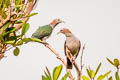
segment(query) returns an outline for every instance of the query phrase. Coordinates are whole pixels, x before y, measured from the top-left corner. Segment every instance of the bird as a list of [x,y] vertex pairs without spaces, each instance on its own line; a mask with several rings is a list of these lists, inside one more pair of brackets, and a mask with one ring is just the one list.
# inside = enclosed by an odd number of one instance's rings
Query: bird
[[53,29],[59,24],[63,22],[65,22],[60,19],[54,19],[54,20],[49,23],[49,24],[42,26],[41,26],[33,33],[31,37],[34,38],[41,39],[39,40],[46,41],[46,39],[48,39],[52,33]]
[[66,37],[66,39],[64,45],[64,50],[67,62],[67,69],[72,69],[72,62],[71,61],[67,56],[68,52],[66,51],[69,51],[72,56],[73,59],[72,60],[74,62],[78,55],[81,47],[81,43],[79,39],[67,28],[65,28],[61,29],[58,33],[58,34],[61,33],[65,35]]

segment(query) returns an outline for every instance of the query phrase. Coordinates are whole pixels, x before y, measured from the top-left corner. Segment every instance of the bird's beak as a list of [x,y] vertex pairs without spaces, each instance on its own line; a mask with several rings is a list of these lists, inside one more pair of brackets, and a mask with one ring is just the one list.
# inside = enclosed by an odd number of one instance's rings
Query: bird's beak
[[61,33],[60,30],[57,34],[57,35]]
[[61,20],[61,21],[59,22],[64,23],[66,22]]
[[62,21],[62,23],[65,23],[65,21]]

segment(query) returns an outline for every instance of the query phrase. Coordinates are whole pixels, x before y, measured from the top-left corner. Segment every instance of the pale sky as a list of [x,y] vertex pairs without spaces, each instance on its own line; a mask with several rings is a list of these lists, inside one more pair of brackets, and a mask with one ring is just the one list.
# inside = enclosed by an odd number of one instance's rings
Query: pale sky
[[[59,18],[65,21],[67,23],[63,24],[63,23],[58,25],[54,30],[51,36],[47,41],[58,52],[59,52],[61,56],[65,59],[63,46],[64,47],[65,36],[61,34],[57,35],[57,32],[61,29],[65,27],[70,29],[74,35],[76,35],[80,40],[83,46],[84,42],[86,44],[86,48],[84,54],[83,60],[85,65],[83,70],[83,74],[86,74],[85,68],[89,65],[93,68],[95,69],[100,62],[102,62],[102,65],[100,73],[104,73],[111,69],[112,70],[114,71],[115,69],[112,65],[107,62],[106,57],[108,57],[113,60],[114,58],[118,58],[120,61],[120,40],[119,36],[120,32],[120,0],[39,0],[38,4],[33,12],[38,12],[38,15],[34,16],[35,17],[30,18],[29,22],[31,27],[30,28],[26,35],[28,37],[30,37],[33,32],[40,26],[48,24],[51,21],[56,18]],[[41,44],[37,43],[29,43],[19,47],[21,51],[19,56],[17,57],[14,56],[12,50],[6,53],[7,58],[4,58],[0,63],[0,79],[3,80],[41,80],[41,75],[44,74],[44,71],[46,65],[51,71],[52,73],[53,67],[57,66],[62,63],[57,59],[55,55]],[[76,75],[75,69],[72,70],[73,75]],[[79,63],[80,58],[79,57],[75,60]],[[64,74],[64,69],[63,72]]]

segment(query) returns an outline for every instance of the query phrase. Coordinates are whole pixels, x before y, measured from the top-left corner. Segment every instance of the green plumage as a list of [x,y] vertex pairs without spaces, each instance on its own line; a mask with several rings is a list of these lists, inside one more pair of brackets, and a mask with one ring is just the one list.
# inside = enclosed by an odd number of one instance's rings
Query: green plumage
[[49,25],[44,25],[46,26],[42,26],[37,29],[32,35],[32,37],[37,38],[42,40],[46,37],[47,39],[51,34],[53,30],[53,28]]

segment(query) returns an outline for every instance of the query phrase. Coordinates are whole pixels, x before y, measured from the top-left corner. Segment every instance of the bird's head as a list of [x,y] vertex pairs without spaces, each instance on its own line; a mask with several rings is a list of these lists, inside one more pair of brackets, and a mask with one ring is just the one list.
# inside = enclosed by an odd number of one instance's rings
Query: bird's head
[[58,33],[58,34],[61,33],[62,33],[67,36],[71,35],[72,32],[67,28],[65,28],[61,29]]
[[50,24],[53,28],[60,23],[66,23],[60,19],[54,19]]

